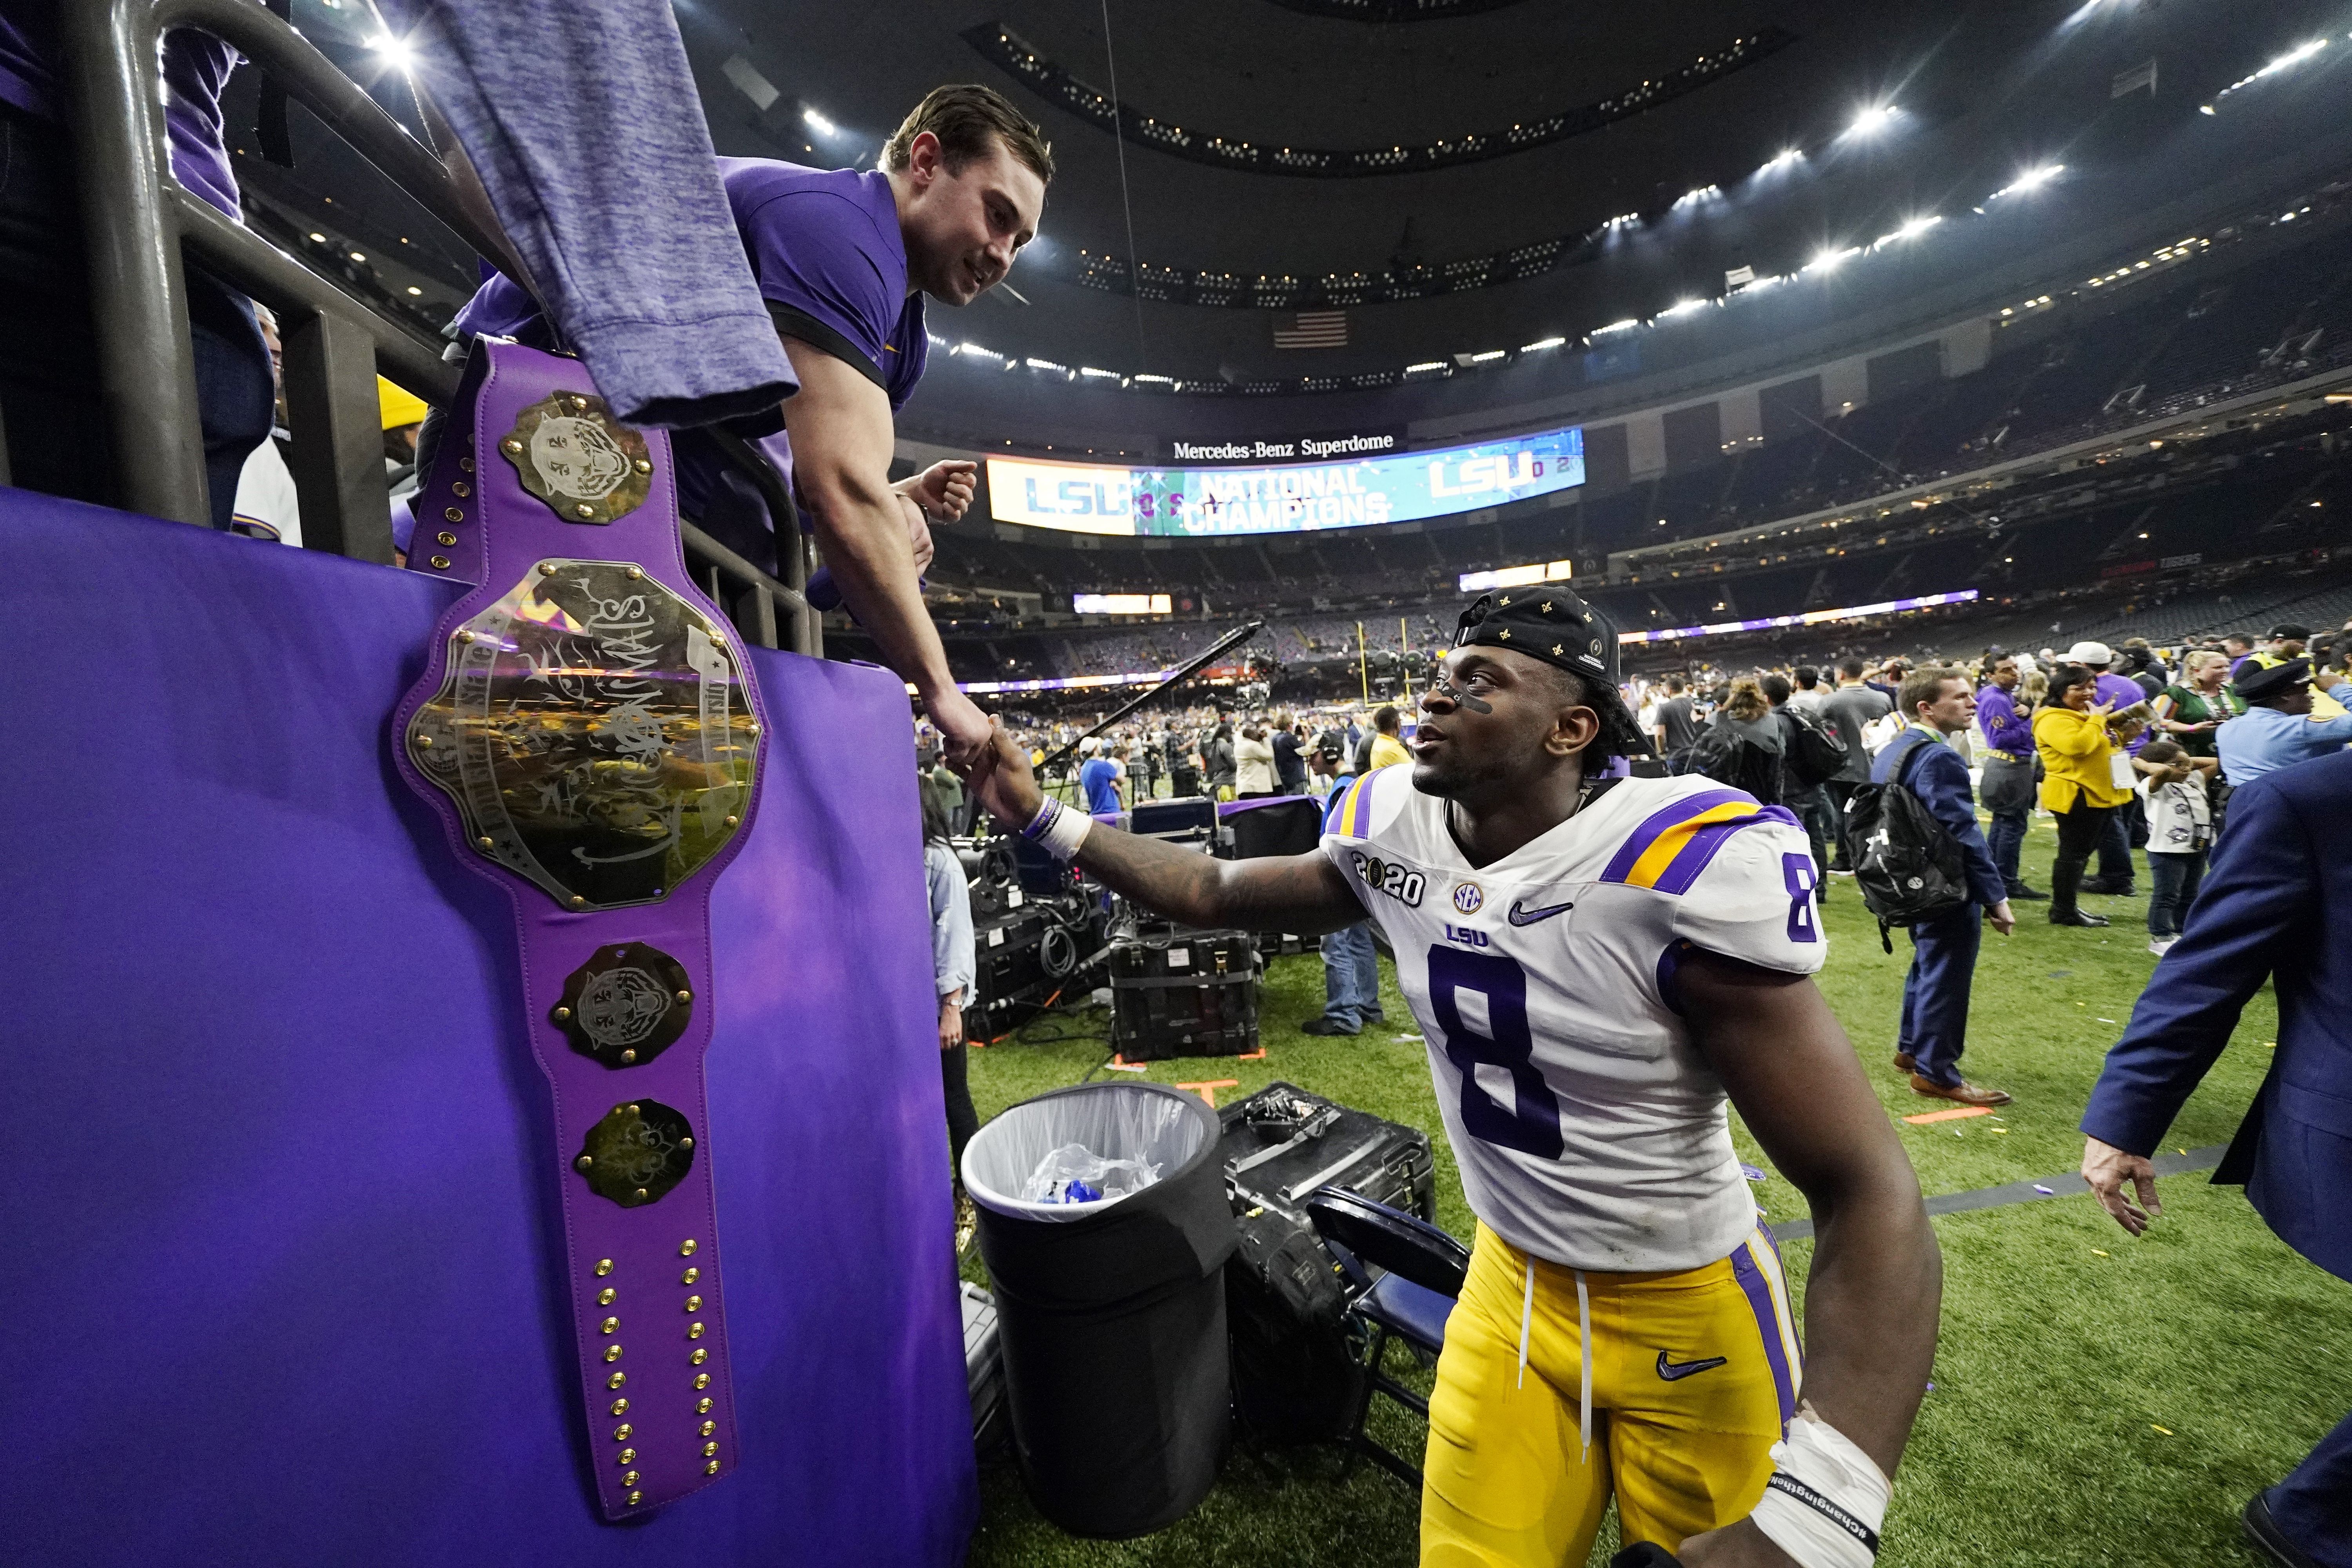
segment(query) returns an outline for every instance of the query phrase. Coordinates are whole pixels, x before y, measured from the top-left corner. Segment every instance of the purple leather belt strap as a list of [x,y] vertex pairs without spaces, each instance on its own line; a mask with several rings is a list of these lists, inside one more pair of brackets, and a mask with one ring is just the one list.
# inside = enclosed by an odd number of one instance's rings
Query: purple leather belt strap
[[674,470],[667,435],[613,421],[579,362],[488,339],[478,342],[428,482],[418,495],[411,567],[477,585],[437,627],[427,671],[397,710],[394,752],[405,778],[440,813],[457,857],[508,889],[514,901],[530,1049],[551,1089],[570,1289],[585,1417],[600,1501],[609,1520],[652,1509],[705,1486],[738,1463],[702,1071],[713,1020],[709,892],[751,825],[762,712],[726,620],[692,584],[680,551]]

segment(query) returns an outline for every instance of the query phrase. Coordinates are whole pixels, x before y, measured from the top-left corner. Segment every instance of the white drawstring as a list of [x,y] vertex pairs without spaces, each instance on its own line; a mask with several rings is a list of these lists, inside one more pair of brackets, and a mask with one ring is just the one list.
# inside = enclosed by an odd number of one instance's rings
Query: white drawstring
[[1522,1319],[1518,1344],[1517,1386],[1523,1388],[1528,1357],[1535,1280],[1535,1266],[1532,1254],[1526,1258]]
[[[1578,1296],[1581,1384],[1580,1409],[1580,1435],[1583,1458],[1588,1460],[1591,1439],[1593,1373],[1592,1363],[1592,1341],[1588,1287],[1583,1270],[1574,1270]],[[1528,1363],[1536,1277],[1534,1256],[1526,1256],[1522,1313],[1518,1347],[1517,1386],[1522,1388]]]
[[1588,1460],[1591,1438],[1593,1372],[1592,1363],[1592,1339],[1586,1278],[1580,1269],[1575,1272],[1579,1305],[1581,1374],[1580,1431],[1583,1459]]

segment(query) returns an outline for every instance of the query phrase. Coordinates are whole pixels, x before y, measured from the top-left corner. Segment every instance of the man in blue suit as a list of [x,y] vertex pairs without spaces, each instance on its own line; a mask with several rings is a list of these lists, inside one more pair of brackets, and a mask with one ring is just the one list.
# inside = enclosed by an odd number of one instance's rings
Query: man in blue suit
[[[2352,1221],[2340,1198],[2352,1183],[2352,945],[2342,935],[2352,923],[2352,843],[2342,831],[2343,802],[2352,795],[2352,753],[2341,752],[2266,773],[2231,795],[2229,826],[2180,938],[2158,965],[2124,1036],[2110,1051],[2080,1126],[2088,1137],[2082,1173],[2108,1211],[2134,1236],[2160,1213],[2149,1159],[2180,1107],[2227,1044],[2244,1004],[2267,978],[2275,981],[2279,1038],[2267,1077],[2212,1181],[2246,1186],[2251,1203],[2281,1238],[2327,1272],[2352,1281]],[[2243,1512],[2247,1531],[2270,1561],[2297,1568],[2352,1568],[2352,1417],[2346,1418],[2284,1481],[2251,1500]]]
[[2005,937],[2015,926],[2005,883],[1978,824],[1968,767],[1946,738],[1969,727],[1977,708],[1969,681],[1958,668],[1929,666],[1906,678],[1898,691],[1898,709],[1910,726],[1874,759],[1872,783],[1900,782],[1916,795],[1961,847],[1969,897],[1957,910],[1909,928],[1915,953],[1906,980],[1895,1066],[1908,1074],[1915,1093],[1984,1107],[2008,1104],[2011,1094],[1970,1084],[1959,1072],[1974,971],[1985,918]]

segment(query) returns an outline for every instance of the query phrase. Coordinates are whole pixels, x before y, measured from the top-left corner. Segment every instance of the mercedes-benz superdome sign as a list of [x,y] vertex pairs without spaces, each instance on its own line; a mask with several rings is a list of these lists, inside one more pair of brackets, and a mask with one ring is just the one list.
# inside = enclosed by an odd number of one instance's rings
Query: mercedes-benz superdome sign
[[1581,427],[1569,427],[1499,441],[1389,457],[1255,467],[1127,467],[995,458],[986,460],[991,513],[997,521],[1099,534],[1213,536],[1368,526],[1439,517],[1570,489],[1585,479]]

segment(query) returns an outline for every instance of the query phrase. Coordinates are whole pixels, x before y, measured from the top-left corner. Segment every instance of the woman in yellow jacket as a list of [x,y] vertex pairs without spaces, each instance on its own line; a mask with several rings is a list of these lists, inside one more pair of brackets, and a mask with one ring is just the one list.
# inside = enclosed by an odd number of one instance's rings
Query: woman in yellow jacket
[[2051,922],[2063,925],[2103,928],[2108,920],[2079,910],[2078,895],[2083,874],[2109,816],[2130,797],[2129,788],[2115,784],[2112,759],[2120,750],[2107,729],[2113,705],[2095,701],[2095,673],[2079,665],[2062,665],[2052,674],[2047,699],[2032,719],[2032,733],[2045,771],[2039,804],[2057,816],[2058,847],[2052,875]]

